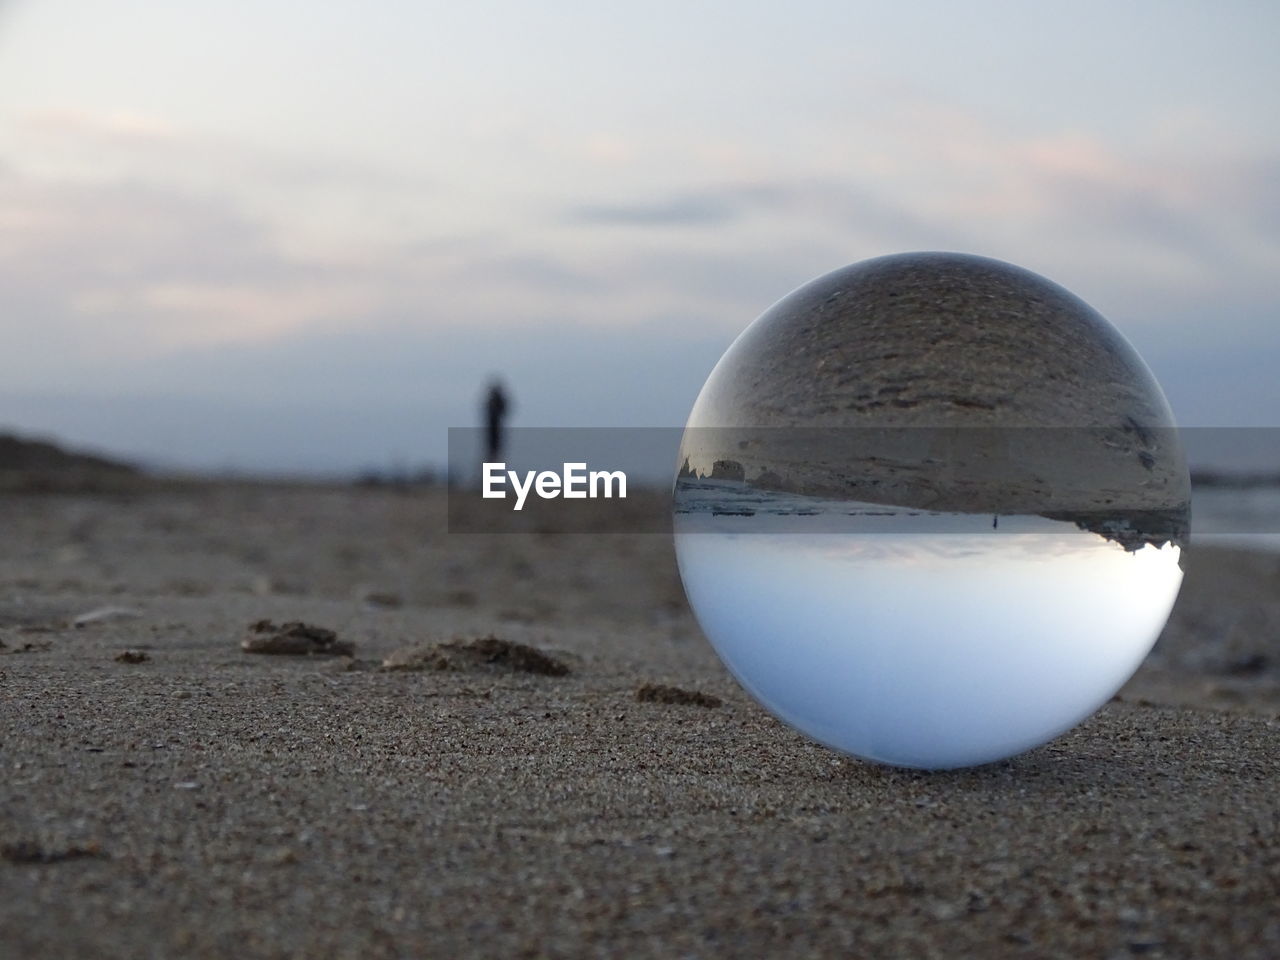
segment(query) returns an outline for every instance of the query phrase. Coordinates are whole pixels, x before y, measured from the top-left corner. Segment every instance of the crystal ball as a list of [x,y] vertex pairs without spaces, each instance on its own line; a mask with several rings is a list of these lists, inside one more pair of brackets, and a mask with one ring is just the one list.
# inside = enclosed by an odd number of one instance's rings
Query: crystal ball
[[1189,522],[1189,477],[1169,406],[1151,372],[1119,332],[1081,299],[1043,277],[1001,261],[952,253],[912,253],[869,259],[816,278],[773,305],[735,340],[706,379],[682,436],[674,500],[675,545],[681,577],[700,627],[737,680],[764,708],[813,739],[859,759],[936,770],[994,762],[1044,743],[1089,717],[1127,681],[1153,646],[1179,590]]

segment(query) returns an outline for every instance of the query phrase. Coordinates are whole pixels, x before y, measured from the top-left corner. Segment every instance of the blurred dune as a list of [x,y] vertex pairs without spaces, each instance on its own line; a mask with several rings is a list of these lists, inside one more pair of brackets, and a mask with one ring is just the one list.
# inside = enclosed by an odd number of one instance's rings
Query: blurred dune
[[0,492],[53,493],[125,491],[138,488],[147,481],[137,466],[101,455],[68,450],[50,440],[25,438],[11,433],[2,433],[0,437]]

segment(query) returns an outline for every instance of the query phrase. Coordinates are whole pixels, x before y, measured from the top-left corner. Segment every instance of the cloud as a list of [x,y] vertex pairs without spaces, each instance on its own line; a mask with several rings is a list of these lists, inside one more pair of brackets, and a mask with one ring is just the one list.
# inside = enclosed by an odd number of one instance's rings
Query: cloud
[[773,215],[839,220],[851,225],[886,227],[895,232],[923,226],[920,219],[857,183],[803,178],[788,180],[764,180],[728,185],[716,185],[688,191],[678,196],[641,201],[575,205],[566,211],[567,220],[592,226],[703,226],[735,223],[752,216]]
[[53,108],[28,111],[17,117],[10,134],[24,149],[17,152],[39,157],[79,155],[100,165],[104,158],[128,161],[134,179],[181,183],[219,173],[224,182],[234,179],[266,180],[277,186],[332,186],[337,183],[403,191],[436,190],[439,185],[433,178],[391,163],[373,163],[353,157],[269,147],[229,135],[209,133],[186,127],[159,116],[128,110],[97,112],[71,108]]
[[358,146],[346,155],[333,148],[320,152],[299,147],[270,146],[234,136],[193,129],[167,119],[133,111],[94,112],[74,109],[48,109],[22,114],[8,124],[10,170],[27,175],[31,182],[63,187],[78,184],[90,189],[113,185],[128,188],[139,186],[188,198],[213,199],[243,215],[276,226],[290,224],[276,236],[313,252],[348,243],[357,236],[373,243],[386,236],[404,243],[418,223],[438,218],[444,199],[439,180],[397,157],[372,160],[361,156]]
[[[815,275],[861,258],[908,249],[955,249],[995,256],[1035,269],[1080,293],[1144,345],[1182,413],[1257,406],[1196,374],[1198,357],[1211,346],[1215,372],[1237,363],[1267,402],[1278,402],[1256,357],[1274,355],[1275,276],[1280,266],[1280,164],[1275,157],[1151,158],[1078,134],[1025,139],[1006,135],[962,114],[941,123],[943,164],[904,141],[881,143],[883,156],[866,158],[852,147],[824,169],[783,168],[731,181],[678,182],[648,197],[598,190],[595,201],[531,198],[522,210],[495,202],[507,218],[454,230],[416,212],[402,235],[376,238],[334,229],[318,241],[307,192],[273,194],[276,175],[327,168],[307,190],[367,217],[365,201],[379,191],[393,208],[436,195],[424,180],[374,182],[378,172],[295,156],[268,157],[227,146],[226,174],[209,161],[207,179],[172,172],[198,153],[201,139],[122,115],[123,119],[45,118],[46,133],[165,157],[135,176],[33,173],[30,164],[0,166],[0,379],[21,417],[77,431],[100,430],[123,448],[210,465],[199,437],[220,437],[217,457],[265,465],[273,453],[296,465],[373,458],[384,448],[413,448],[415,432],[470,421],[476,386],[494,369],[510,375],[529,423],[628,422],[677,426],[712,363],[737,332],[778,298]],[[138,398],[110,424],[92,411],[113,395]],[[70,397],[48,421],[20,397]],[[276,199],[264,207],[240,175]],[[183,418],[200,429],[184,440]]]
[[529,254],[487,255],[482,253],[459,265],[452,275],[462,284],[481,284],[500,285],[545,294],[556,295],[568,292],[574,294],[593,294],[605,292],[611,288],[606,279],[572,267],[560,260],[545,255]]
[[0,177],[0,302],[4,307],[10,348],[2,363],[11,377],[66,367],[67,360],[109,363],[128,356],[150,356],[188,343],[260,338],[362,306],[360,291],[352,288],[347,277],[327,271],[324,265],[286,257],[274,246],[269,227],[215,200],[134,183],[98,184],[40,181],[11,174]]
[[[565,211],[569,220],[588,230],[600,228],[716,227],[717,259],[732,258],[751,264],[757,253],[803,243],[865,255],[915,249],[956,249],[1001,257],[1062,275],[1091,276],[1112,291],[1168,290],[1205,296],[1224,287],[1255,286],[1280,266],[1280,217],[1275,164],[1233,160],[1194,162],[1168,159],[1158,167],[1080,135],[1022,140],[1000,137],[978,124],[951,123],[961,138],[948,146],[958,162],[919,188],[924,172],[909,175],[903,184],[860,171],[846,179],[804,176],[705,186],[646,201],[576,205]],[[679,262],[682,241],[673,234],[668,260]]]
[[575,206],[568,211],[568,220],[589,224],[607,226],[710,226],[726,224],[737,218],[740,212],[728,198],[709,193],[678,196],[643,202]]
[[30,131],[58,137],[70,136],[76,138],[92,137],[100,141],[141,141],[147,146],[154,146],[156,142],[176,139],[177,130],[173,125],[159,117],[134,111],[113,111],[101,113],[69,108],[47,108],[25,112],[19,119],[20,125]]
[[[228,347],[270,351],[273,344],[338,331],[350,333],[354,345],[387,329],[424,329],[461,336],[478,329],[509,340],[514,330],[644,327],[656,315],[703,323],[719,309],[736,321],[747,312],[706,302],[642,264],[602,255],[576,260],[567,248],[532,252],[502,238],[477,236],[370,248],[358,243],[322,254],[299,252],[280,240],[276,227],[239,209],[229,198],[204,197],[135,182],[93,183],[41,180],[10,172],[0,176],[0,327],[5,330],[6,350],[0,357],[0,375],[9,388],[61,382],[92,389],[166,382],[176,356]],[[234,391],[231,380],[220,380],[221,389]]]

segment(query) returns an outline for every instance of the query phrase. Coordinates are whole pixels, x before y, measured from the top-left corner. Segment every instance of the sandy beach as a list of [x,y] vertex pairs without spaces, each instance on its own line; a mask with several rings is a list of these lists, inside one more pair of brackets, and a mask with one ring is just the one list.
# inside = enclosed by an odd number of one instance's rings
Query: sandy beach
[[[775,956],[1280,957],[1280,555],[1191,547],[1183,591],[1170,624],[1146,665],[1114,701],[1072,733],[1011,761],[948,774],[867,766],[809,742],[759,709],[724,671],[687,609],[667,535],[449,535],[442,489],[121,481],[104,490],[6,493],[0,497],[0,946],[3,957],[398,957],[507,956],[747,957]],[[352,656],[245,653],[241,641],[292,621],[331,631]],[[540,650],[555,669],[509,645],[475,645],[487,637]],[[658,499],[637,498],[635,510],[660,509]]]

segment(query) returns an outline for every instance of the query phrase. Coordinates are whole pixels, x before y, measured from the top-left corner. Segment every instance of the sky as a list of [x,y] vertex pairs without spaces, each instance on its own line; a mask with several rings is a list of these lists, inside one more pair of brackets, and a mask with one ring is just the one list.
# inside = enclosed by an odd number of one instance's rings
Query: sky
[[748,323],[796,286],[846,263],[893,252],[946,249],[1007,259],[1064,285],[1106,315],[1140,350],[1185,425],[1280,426],[1280,56],[1280,7],[1262,2],[1113,4],[766,2],[372,2],[0,0],[0,427],[174,467],[283,472],[345,471],[442,461],[448,426],[472,426],[487,376],[502,373],[515,400],[515,426],[680,426],[718,356]]
[[[676,532],[675,546],[683,582],[700,626],[734,676],[768,710],[814,739],[845,752],[883,762],[938,769],[990,762],[1045,742],[1095,712],[1136,671],[1169,616],[1182,579],[1179,547],[1147,545],[1134,552],[1074,529],[993,535],[988,532],[930,537],[912,533],[787,533],[759,530],[753,518],[720,518],[719,531]],[[745,519],[752,532],[729,532]]]

